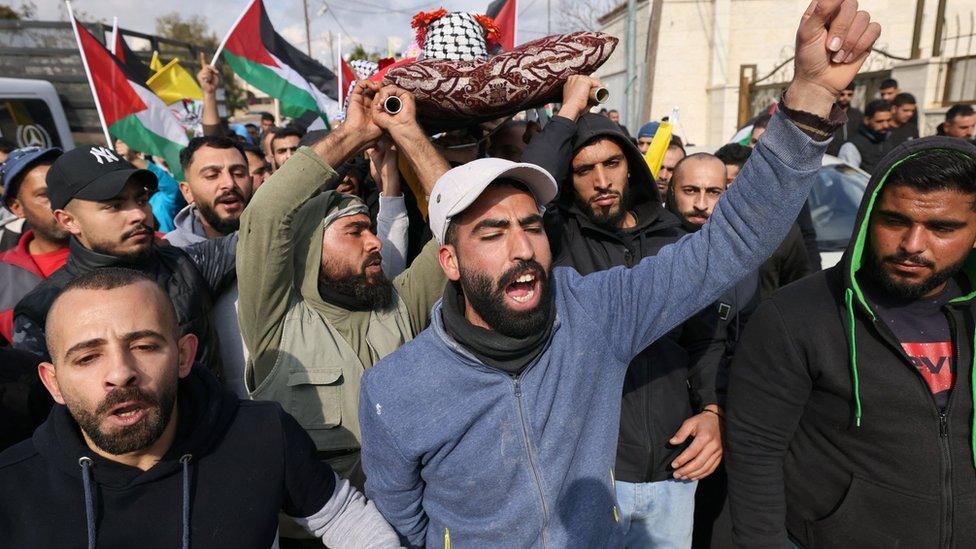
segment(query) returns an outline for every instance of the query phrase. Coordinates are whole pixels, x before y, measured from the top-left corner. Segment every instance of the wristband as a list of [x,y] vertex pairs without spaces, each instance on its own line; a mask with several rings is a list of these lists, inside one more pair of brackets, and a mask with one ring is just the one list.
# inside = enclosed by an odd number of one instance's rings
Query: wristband
[[720,419],[724,419],[723,414],[720,413],[711,409],[702,409],[703,414],[705,412],[711,413],[715,415]]
[[835,103],[833,104],[828,118],[823,118],[809,112],[791,109],[785,102],[785,89],[778,102],[778,108],[802,131],[816,141],[823,141],[831,137],[835,131],[847,122],[847,113]]

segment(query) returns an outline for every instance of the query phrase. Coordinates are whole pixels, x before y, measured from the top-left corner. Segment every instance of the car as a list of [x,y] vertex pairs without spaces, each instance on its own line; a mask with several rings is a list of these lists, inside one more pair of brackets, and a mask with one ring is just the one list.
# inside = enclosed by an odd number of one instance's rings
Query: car
[[74,148],[74,143],[68,122],[56,91],[49,81],[0,77],[0,102],[6,107],[0,110],[0,135],[21,147],[35,146],[40,147],[59,147],[66,151]]
[[818,179],[811,191],[808,201],[817,238],[817,243],[821,258],[822,268],[826,269],[838,264],[852,237],[859,207],[870,178],[868,173],[843,161],[835,156],[825,155],[822,161],[822,166],[818,172]]

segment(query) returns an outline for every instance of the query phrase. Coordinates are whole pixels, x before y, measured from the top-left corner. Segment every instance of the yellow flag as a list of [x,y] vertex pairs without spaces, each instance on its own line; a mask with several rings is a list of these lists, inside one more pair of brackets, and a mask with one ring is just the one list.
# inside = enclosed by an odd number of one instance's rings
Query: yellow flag
[[155,73],[160,71],[163,67],[159,57],[158,51],[154,50],[150,61],[149,68]]
[[203,94],[195,79],[179,63],[179,59],[175,58],[157,71],[146,83],[152,91],[168,105],[184,99],[203,100]]
[[672,126],[670,121],[664,121],[659,126],[646,153],[645,152],[644,158],[650,170],[652,178],[656,178],[663,162],[664,157],[670,143],[672,135]]

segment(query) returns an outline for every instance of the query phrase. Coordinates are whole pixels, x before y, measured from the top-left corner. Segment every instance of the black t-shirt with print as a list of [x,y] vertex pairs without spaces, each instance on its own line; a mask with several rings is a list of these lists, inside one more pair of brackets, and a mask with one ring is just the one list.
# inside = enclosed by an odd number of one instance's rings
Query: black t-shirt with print
[[892,332],[928,386],[936,403],[943,411],[946,407],[955,381],[955,353],[949,321],[943,309],[947,302],[962,295],[962,290],[956,281],[950,280],[943,292],[936,296],[908,301],[890,296],[870,283],[864,285],[868,296],[881,319]]

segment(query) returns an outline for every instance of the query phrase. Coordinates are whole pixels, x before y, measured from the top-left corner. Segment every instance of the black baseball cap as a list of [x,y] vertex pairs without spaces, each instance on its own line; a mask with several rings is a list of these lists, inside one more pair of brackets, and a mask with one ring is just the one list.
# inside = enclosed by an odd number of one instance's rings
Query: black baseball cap
[[82,146],[62,154],[52,165],[47,175],[48,194],[52,210],[62,209],[74,198],[96,201],[103,201],[111,199],[119,195],[126,184],[131,180],[136,180],[142,183],[152,192],[156,190],[158,183],[155,175],[148,170],[136,168],[110,148],[98,146]]

